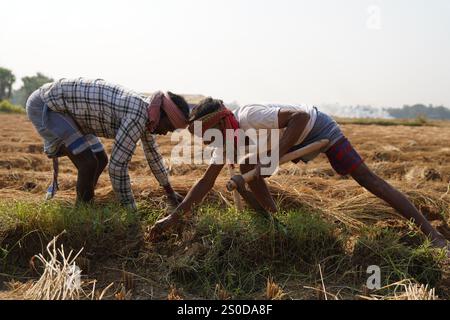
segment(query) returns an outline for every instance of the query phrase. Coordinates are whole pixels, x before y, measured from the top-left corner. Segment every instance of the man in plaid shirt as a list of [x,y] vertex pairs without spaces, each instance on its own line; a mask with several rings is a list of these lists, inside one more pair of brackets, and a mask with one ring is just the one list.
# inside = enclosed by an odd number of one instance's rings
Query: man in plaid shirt
[[[177,129],[186,127],[189,114],[189,106],[182,97],[171,93],[159,92],[148,99],[135,92],[103,80],[80,79],[63,79],[43,86],[31,95],[27,102],[27,114],[38,131],[44,139],[44,151],[52,158],[67,155],[78,169],[77,194],[77,201],[88,202],[92,200],[96,183],[108,160],[102,145],[97,137],[115,138],[109,164],[109,173],[113,188],[121,204],[135,209],[136,205],[131,188],[128,170],[128,165],[135,150],[137,142],[141,140],[146,159],[152,172],[160,184],[166,191],[169,200],[174,206],[183,199],[171,187],[166,169],[154,138],[153,134],[166,134]],[[56,190],[57,186],[53,186],[52,195]]]

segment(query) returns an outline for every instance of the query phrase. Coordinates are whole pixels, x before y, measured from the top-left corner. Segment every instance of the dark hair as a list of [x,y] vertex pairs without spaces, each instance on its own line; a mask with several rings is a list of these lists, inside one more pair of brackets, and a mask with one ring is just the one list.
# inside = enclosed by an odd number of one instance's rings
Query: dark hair
[[208,97],[199,102],[199,104],[191,111],[191,115],[188,122],[192,122],[208,114],[216,111],[221,108],[223,104],[223,100],[214,99],[210,97]]
[[[167,92],[170,98],[179,108],[182,112],[184,116],[185,116],[188,120],[190,111],[189,106],[185,99],[181,96],[173,93],[171,92]],[[164,111],[164,110],[161,109],[161,116],[167,116]]]

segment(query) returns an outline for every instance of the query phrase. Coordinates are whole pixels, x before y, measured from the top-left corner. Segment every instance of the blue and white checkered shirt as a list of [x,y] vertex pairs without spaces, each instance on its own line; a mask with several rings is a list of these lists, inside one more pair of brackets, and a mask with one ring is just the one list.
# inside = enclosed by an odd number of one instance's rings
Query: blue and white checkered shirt
[[148,99],[135,92],[118,85],[112,84],[99,79],[91,80],[80,78],[78,79],[64,79],[44,85],[40,90],[41,97],[51,110],[68,114],[75,120],[84,134],[93,134],[100,137],[111,138],[115,139],[109,165],[109,173],[113,188],[121,203],[128,206],[136,207],[130,183],[128,171],[128,165],[135,150],[137,142],[141,140],[149,167],[162,187],[169,185],[168,173],[153,135],[147,129],[148,117],[147,110],[149,103]]

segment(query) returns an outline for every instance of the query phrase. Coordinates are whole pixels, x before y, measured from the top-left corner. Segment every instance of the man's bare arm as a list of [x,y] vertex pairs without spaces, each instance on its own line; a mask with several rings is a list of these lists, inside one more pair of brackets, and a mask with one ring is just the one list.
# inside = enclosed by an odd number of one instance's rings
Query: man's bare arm
[[192,187],[183,201],[171,214],[157,221],[154,226],[150,229],[149,238],[152,241],[157,239],[163,233],[179,223],[181,215],[188,213],[191,209],[193,205],[200,203],[201,201],[212,188],[216,179],[224,165],[216,165],[214,164],[209,166],[202,178]]
[[280,158],[287,153],[290,148],[294,146],[302,134],[310,118],[309,114],[303,111],[280,110],[278,116],[278,124],[279,128],[286,128],[280,140],[278,149]]
[[[274,155],[274,152],[278,152],[278,158],[280,158],[288,152],[290,148],[294,146],[302,134],[310,118],[309,114],[303,111],[285,110],[280,110],[278,114],[278,127],[281,129],[286,128],[280,140],[279,145],[273,148],[270,152]],[[261,164],[257,164],[256,169],[257,173],[256,174],[257,177],[261,176]],[[267,177],[271,175],[265,175],[262,177]]]
[[206,195],[212,188],[218,176],[224,165],[211,164],[206,171],[203,176],[190,190],[181,204],[177,208],[175,212],[180,213],[186,213],[190,211],[193,206],[201,202]]

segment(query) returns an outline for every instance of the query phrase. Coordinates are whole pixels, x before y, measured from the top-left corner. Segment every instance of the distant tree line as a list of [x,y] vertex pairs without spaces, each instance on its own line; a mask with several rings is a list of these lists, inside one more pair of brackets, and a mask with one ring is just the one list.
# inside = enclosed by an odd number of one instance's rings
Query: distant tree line
[[6,102],[24,107],[26,103],[27,98],[31,95],[31,93],[40,87],[44,84],[53,81],[53,79],[39,72],[35,75],[31,76],[26,76],[22,78],[21,77],[22,85],[18,90],[13,90],[13,85],[16,81],[16,77],[11,70],[1,67],[0,68],[0,102],[7,101],[2,104],[6,106]]
[[5,68],[0,67],[0,101],[10,99],[12,95],[12,86],[16,79],[13,73],[9,70]]
[[395,118],[411,118],[424,117],[432,119],[450,120],[450,109],[443,106],[434,106],[432,105],[426,106],[422,104],[417,104],[410,106],[406,105],[401,108],[391,108],[385,109],[389,114],[391,116]]

